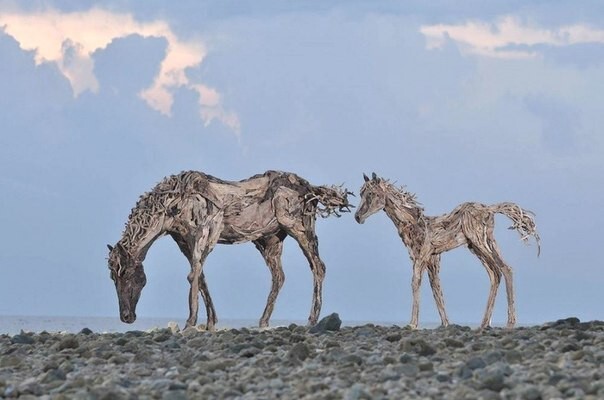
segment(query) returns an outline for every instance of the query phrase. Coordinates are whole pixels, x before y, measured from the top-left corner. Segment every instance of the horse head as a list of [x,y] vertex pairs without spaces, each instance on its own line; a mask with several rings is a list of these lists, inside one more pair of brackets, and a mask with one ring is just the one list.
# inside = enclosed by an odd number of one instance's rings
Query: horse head
[[315,187],[307,200],[309,202],[316,199],[323,207],[317,207],[317,213],[323,217],[327,217],[333,214],[340,218],[340,213],[347,212],[352,212],[349,210],[355,206],[349,203],[348,195],[355,195],[342,186],[344,185],[337,186],[333,185],[331,186],[321,186]]
[[383,179],[378,177],[375,173],[372,173],[372,177],[371,179],[364,174],[363,173],[364,183],[360,191],[360,203],[355,214],[355,220],[361,224],[370,216],[380,211],[385,207],[386,201],[386,194],[383,184]]
[[133,323],[136,319],[136,306],[142,290],[146,283],[146,278],[142,263],[138,258],[134,257],[119,243],[114,247],[107,245],[109,252],[108,264],[109,262],[110,275],[115,284],[119,303],[121,321],[127,323]]

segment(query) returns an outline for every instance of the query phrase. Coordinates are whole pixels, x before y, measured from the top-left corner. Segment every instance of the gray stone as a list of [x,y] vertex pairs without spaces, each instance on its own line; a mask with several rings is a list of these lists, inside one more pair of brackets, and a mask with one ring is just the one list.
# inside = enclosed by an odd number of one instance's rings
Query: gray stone
[[447,347],[454,348],[460,348],[464,347],[464,343],[458,340],[450,338],[446,338],[445,337],[444,342]]
[[60,369],[56,368],[55,369],[51,369],[46,372],[45,373],[41,379],[42,384],[43,383],[48,383],[56,381],[63,381],[67,378],[65,372]]
[[501,369],[495,368],[497,369],[484,369],[478,370],[476,378],[478,379],[481,388],[486,389],[497,392],[501,391],[505,386],[505,378],[504,371]]
[[258,348],[253,346],[249,346],[242,349],[238,354],[240,357],[249,358],[253,357],[260,353],[262,351]]
[[296,343],[290,350],[288,354],[289,358],[292,359],[303,361],[307,358],[308,358],[311,352],[310,348],[309,347],[306,343],[302,342],[298,343]]
[[484,361],[488,364],[493,364],[493,363],[501,360],[504,356],[502,352],[498,350],[494,350],[487,353],[483,356]]
[[340,363],[350,363],[354,364],[359,365],[363,364],[364,361],[363,358],[356,354],[348,354],[339,358]]
[[23,362],[22,361],[20,357],[13,355],[6,355],[4,356],[0,356],[0,368],[13,367],[17,367],[21,366]]
[[347,400],[371,400],[372,396],[367,392],[365,386],[360,383],[354,383],[346,392],[344,398]]
[[423,372],[429,371],[433,371],[434,369],[434,365],[432,362],[428,361],[429,362],[420,362],[419,365],[419,370]]
[[79,333],[79,334],[86,335],[86,336],[89,335],[93,334],[93,331],[90,329],[86,327],[82,329]]
[[486,367],[486,363],[482,358],[478,357],[472,357],[467,361],[465,365],[471,370],[474,370]]
[[337,313],[333,313],[320,320],[317,324],[310,328],[309,333],[324,333],[328,331],[339,331],[341,326],[342,321]]
[[11,339],[11,343],[14,344],[31,344],[35,343],[35,341],[33,337],[29,334],[22,332],[20,334],[14,335]]
[[162,400],[186,400],[189,398],[188,397],[185,390],[170,390],[168,391],[163,393],[162,396]]
[[542,399],[542,395],[540,390],[536,387],[535,386],[531,385],[521,391],[521,398],[524,400],[540,400]]
[[393,333],[386,336],[385,339],[386,340],[390,342],[397,342],[401,340],[402,336],[400,333]]
[[417,365],[410,363],[405,363],[407,364],[402,364],[396,369],[402,374],[409,377],[414,377],[418,374],[420,369]]
[[519,351],[515,350],[508,350],[505,354],[505,359],[508,363],[513,364],[521,362],[523,358],[522,354]]
[[402,351],[409,352],[413,352],[421,356],[428,356],[432,355],[436,353],[436,349],[432,346],[422,339],[410,339],[403,341],[399,347]]
[[60,351],[66,349],[75,349],[79,347],[79,343],[78,339],[74,336],[70,335],[63,338],[58,344],[56,349]]

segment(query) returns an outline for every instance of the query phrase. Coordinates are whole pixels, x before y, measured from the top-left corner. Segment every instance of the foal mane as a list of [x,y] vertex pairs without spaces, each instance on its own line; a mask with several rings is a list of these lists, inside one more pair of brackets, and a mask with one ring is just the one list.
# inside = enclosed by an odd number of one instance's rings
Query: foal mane
[[417,209],[423,214],[424,209],[422,204],[417,200],[416,194],[411,192],[407,191],[405,185],[397,186],[386,179],[381,178],[378,182],[383,189],[395,199],[399,201],[396,203],[403,203],[409,208]]

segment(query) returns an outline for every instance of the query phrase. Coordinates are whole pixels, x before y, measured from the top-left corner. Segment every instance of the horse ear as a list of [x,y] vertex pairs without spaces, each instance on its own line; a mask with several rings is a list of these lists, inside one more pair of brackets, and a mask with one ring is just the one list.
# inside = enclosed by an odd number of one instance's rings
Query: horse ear
[[107,248],[108,248],[110,252],[113,251],[113,247],[111,245],[107,244]]
[[374,180],[378,180],[378,178],[375,172],[372,172],[372,179]]
[[365,182],[368,182],[369,180],[369,179],[365,173],[363,173],[363,177]]

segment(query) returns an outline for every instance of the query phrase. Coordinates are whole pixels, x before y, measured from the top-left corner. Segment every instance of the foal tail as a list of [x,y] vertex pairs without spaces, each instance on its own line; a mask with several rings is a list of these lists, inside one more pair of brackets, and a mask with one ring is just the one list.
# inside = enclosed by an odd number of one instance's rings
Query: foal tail
[[535,238],[538,248],[538,257],[540,254],[540,238],[537,232],[533,212],[523,209],[514,203],[508,202],[492,205],[493,212],[505,215],[513,221],[513,225],[507,229],[514,229],[518,231],[523,241],[528,242],[529,235]]

